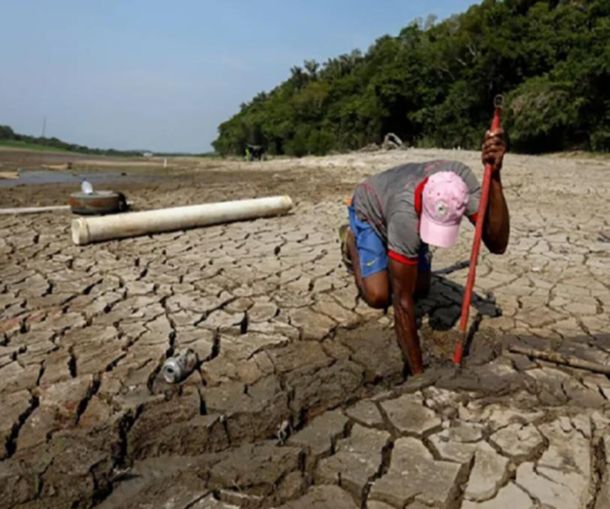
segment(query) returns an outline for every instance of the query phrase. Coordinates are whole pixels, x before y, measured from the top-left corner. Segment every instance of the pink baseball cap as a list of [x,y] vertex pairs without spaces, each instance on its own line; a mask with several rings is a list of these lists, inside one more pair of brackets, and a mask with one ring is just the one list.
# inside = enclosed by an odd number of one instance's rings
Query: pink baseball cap
[[458,238],[460,223],[465,211],[468,200],[468,189],[462,178],[452,172],[444,171],[433,174],[429,177],[424,187],[422,195],[422,212],[420,220],[420,237],[426,243],[440,247],[450,247],[454,245]]

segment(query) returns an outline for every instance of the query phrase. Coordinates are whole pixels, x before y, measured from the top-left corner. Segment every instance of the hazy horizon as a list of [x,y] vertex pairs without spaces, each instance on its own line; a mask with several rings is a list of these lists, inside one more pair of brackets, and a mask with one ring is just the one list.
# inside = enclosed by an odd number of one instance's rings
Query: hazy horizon
[[206,1],[186,0],[174,5],[156,0],[79,2],[75,0],[60,0],[50,3],[33,0],[2,0],[4,25],[0,41],[5,48],[3,74],[0,84],[0,124],[8,125],[21,134],[39,136],[46,116],[46,136],[98,148],[135,149],[170,152],[207,152],[217,133],[217,126],[239,110],[239,105],[263,90],[267,92],[289,76],[291,67],[311,58],[321,62],[357,48],[365,52],[378,36],[394,34],[415,19],[435,15],[440,19],[462,12],[476,1],[466,0],[435,0],[415,5],[405,1],[387,0],[382,4],[371,0],[299,1],[292,5],[276,0],[260,0],[256,6],[235,0],[228,0],[219,5]]

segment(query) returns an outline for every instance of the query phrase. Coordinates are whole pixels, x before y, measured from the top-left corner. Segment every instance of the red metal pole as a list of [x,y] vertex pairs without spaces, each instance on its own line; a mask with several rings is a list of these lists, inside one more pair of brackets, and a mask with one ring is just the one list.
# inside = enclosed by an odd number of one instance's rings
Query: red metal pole
[[[468,275],[463,300],[459,327],[460,335],[454,351],[453,362],[456,366],[460,366],[462,361],[467,334],[469,312],[474,284],[476,276],[476,270],[484,223],[488,205],[492,168],[491,164],[486,164],[484,170],[480,201],[475,230]],[[501,119],[502,99],[500,95],[494,100],[495,110],[491,125],[491,130],[494,131],[501,127]]]

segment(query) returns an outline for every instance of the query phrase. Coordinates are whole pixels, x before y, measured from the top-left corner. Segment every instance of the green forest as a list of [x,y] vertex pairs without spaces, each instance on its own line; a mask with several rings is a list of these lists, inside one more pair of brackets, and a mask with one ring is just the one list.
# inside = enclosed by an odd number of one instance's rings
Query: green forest
[[490,122],[495,94],[501,93],[505,97],[504,126],[508,130],[511,150],[532,153],[567,150],[610,151],[610,0],[485,0],[461,14],[439,22],[432,18],[416,21],[403,28],[398,35],[381,37],[364,53],[356,50],[321,63],[311,60],[290,69],[290,77],[271,91],[259,93],[236,114],[219,126],[219,134],[213,145],[219,154],[242,154],[246,144],[261,144],[272,154],[306,155],[351,150],[382,141],[386,133],[395,133],[409,146],[478,148]]
[[36,149],[40,146],[40,150],[45,150],[49,149],[76,152],[85,154],[106,155],[137,156],[141,155],[142,151],[124,151],[113,149],[107,149],[91,148],[86,146],[65,142],[55,137],[38,137],[15,133],[11,127],[6,125],[0,125],[0,145],[18,148]]

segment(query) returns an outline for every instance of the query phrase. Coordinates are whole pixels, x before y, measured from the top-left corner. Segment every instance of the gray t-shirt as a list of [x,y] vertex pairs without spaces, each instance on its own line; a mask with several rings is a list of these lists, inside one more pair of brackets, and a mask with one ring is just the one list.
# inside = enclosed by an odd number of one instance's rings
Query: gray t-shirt
[[470,168],[460,162],[439,160],[423,163],[410,163],[395,167],[368,178],[355,189],[353,204],[358,218],[370,224],[387,245],[390,256],[395,255],[411,259],[416,259],[422,243],[419,233],[419,217],[415,206],[417,186],[427,177],[442,171],[452,171],[462,178],[470,192],[465,214],[472,217],[477,212],[480,198],[480,185]]

